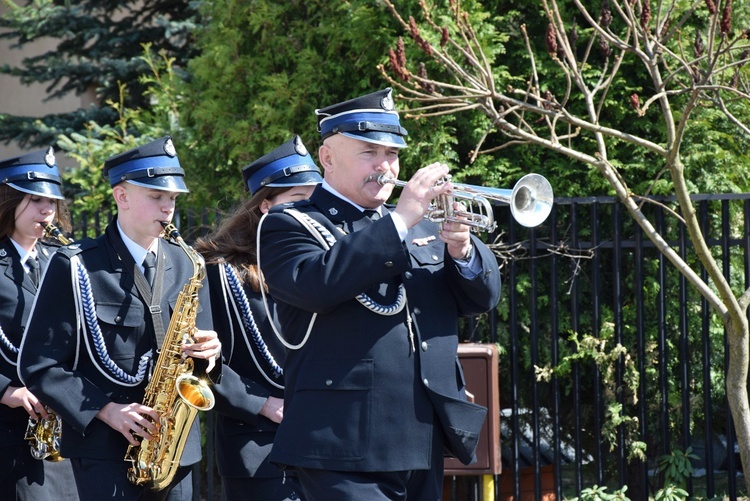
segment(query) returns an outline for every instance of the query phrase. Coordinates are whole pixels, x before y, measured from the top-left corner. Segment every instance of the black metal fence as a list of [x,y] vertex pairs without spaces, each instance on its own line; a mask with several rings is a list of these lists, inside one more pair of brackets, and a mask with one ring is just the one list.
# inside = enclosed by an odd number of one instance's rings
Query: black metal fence
[[[489,315],[463,322],[463,341],[495,343],[500,351],[499,371],[502,473],[493,477],[453,476],[446,478],[448,498],[461,501],[487,499],[563,499],[581,495],[582,490],[605,486],[609,494],[627,485],[626,497],[634,500],[647,499],[669,482],[677,482],[694,497],[736,497],[744,492],[740,461],[734,447],[733,427],[723,388],[727,354],[724,329],[707,304],[636,226],[621,203],[611,197],[556,199],[551,217],[537,229],[526,229],[511,221],[508,208],[497,207],[500,232],[487,236],[504,274],[503,296],[497,309]],[[750,194],[694,196],[694,201],[712,251],[738,294],[750,285]],[[700,270],[683,225],[672,214],[676,206],[671,199],[652,199],[643,207],[651,222],[685,260]],[[206,457],[197,477],[196,499],[216,499],[221,486],[213,468],[212,419],[205,417]],[[182,213],[176,223],[188,241],[213,227],[216,212]],[[663,459],[690,461],[692,473],[676,479],[658,471]],[[89,228],[107,222],[88,220]]]

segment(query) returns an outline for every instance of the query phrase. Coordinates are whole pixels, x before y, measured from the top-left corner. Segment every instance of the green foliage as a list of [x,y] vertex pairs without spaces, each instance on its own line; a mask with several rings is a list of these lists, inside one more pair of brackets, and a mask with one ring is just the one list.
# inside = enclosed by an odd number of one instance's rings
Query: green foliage
[[654,501],[683,501],[689,498],[689,493],[683,489],[672,485],[671,485],[659,490],[658,490],[654,496]]
[[54,0],[34,0],[22,5],[5,0],[10,9],[0,20],[0,38],[14,40],[17,48],[38,40],[54,40],[56,44],[45,52],[24,58],[19,66],[1,66],[0,73],[16,76],[23,84],[40,83],[48,87],[48,100],[65,95],[95,94],[100,105],[61,114],[50,114],[40,118],[0,115],[0,141],[16,140],[22,146],[45,146],[53,143],[59,134],[85,133],[87,124],[93,121],[103,125],[112,125],[121,118],[107,103],[120,101],[120,84],[125,84],[130,89],[123,104],[132,109],[147,109],[150,105],[147,95],[147,86],[139,77],[148,70],[148,65],[140,56],[142,43],[151,43],[154,51],[179,61],[184,65],[193,55],[192,33],[195,28],[196,10],[190,0],[152,0],[147,2],[103,0],[87,0],[75,2],[62,2]]
[[[119,84],[120,96],[118,101],[109,101],[108,105],[119,117],[114,125],[88,122],[84,133],[60,134],[57,139],[58,144],[79,166],[63,174],[65,195],[70,201],[70,209],[75,221],[83,215],[104,212],[113,212],[115,208],[111,195],[109,181],[103,174],[103,166],[106,158],[141,145],[168,134],[174,137],[177,150],[181,154],[181,137],[191,137],[180,129],[176,104],[181,99],[176,87],[177,79],[173,65],[174,60],[162,53],[156,58],[148,43],[142,48],[141,62],[149,68],[149,73],[141,76],[140,83],[148,89],[144,97],[150,99],[151,104],[149,110],[128,108],[126,104],[128,91],[126,84]],[[187,185],[191,187],[189,168],[183,167],[186,171]]]
[[232,203],[242,191],[240,171],[242,167],[298,133],[315,157],[319,141],[314,109],[385,87],[376,70],[376,65],[384,57],[390,37],[389,16],[379,5],[367,1],[327,2],[316,0],[305,2],[291,2],[230,0],[225,2],[204,2],[202,9],[205,23],[197,38],[202,54],[189,62],[190,77],[182,106],[185,125],[194,129],[199,140],[192,146],[188,162],[203,166],[203,173],[196,173],[205,189],[196,191],[196,197],[208,205]]
[[627,487],[626,485],[621,489],[617,490],[612,493],[607,492],[607,487],[595,485],[594,487],[588,488],[582,490],[579,497],[572,498],[570,501],[629,501],[629,498],[625,494]]
[[692,464],[692,460],[699,460],[698,456],[692,453],[692,448],[688,447],[685,451],[674,450],[668,455],[663,455],[658,458],[658,471],[664,474],[664,484],[674,486],[679,489],[686,488],[688,479],[692,476],[694,470]]
[[[603,395],[603,403],[606,408],[606,417],[602,429],[603,438],[609,445],[611,451],[618,447],[618,432],[624,429],[628,437],[628,460],[636,459],[645,461],[646,448],[644,443],[638,439],[638,419],[634,416],[629,416],[624,412],[623,395],[636,399],[640,376],[634,361],[625,347],[618,343],[608,349],[612,337],[611,324],[606,322],[598,338],[590,335],[580,336],[573,332],[568,339],[576,346],[571,353],[563,356],[555,367],[548,365],[535,367],[537,381],[549,382],[553,376],[564,379],[570,376],[574,366],[585,366],[591,362],[601,374],[601,382],[604,388]],[[621,371],[623,375],[619,378],[615,376],[616,371]],[[616,386],[622,380],[622,387]]]

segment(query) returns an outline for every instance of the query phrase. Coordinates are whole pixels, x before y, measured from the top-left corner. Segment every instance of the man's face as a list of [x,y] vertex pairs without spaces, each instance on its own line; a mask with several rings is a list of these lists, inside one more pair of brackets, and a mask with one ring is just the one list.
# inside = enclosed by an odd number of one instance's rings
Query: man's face
[[392,193],[393,185],[389,184],[382,186],[377,182],[377,178],[383,174],[396,178],[399,172],[398,148],[371,143],[351,138],[340,134],[337,134],[326,139],[319,152],[319,159],[325,170],[325,178],[330,185],[341,194],[353,202],[365,208],[375,208],[385,203]]
[[118,205],[118,219],[122,228],[131,239],[142,245],[147,242],[159,237],[163,230],[161,222],[171,222],[174,213],[176,199],[179,193],[168,191],[152,189],[141,186],[123,182],[113,188],[113,194]]

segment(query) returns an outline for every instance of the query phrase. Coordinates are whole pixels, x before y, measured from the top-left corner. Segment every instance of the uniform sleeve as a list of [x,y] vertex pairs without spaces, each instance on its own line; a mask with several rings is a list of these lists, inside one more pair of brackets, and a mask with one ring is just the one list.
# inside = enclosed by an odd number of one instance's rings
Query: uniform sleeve
[[[481,262],[481,270],[477,275],[470,278],[466,277],[455,262],[450,266],[446,266],[447,280],[456,300],[460,315],[465,316],[477,315],[488,311],[495,307],[499,301],[501,289],[501,281],[497,259],[489,248],[472,234],[472,242],[478,257]],[[449,256],[446,251],[445,255]]]

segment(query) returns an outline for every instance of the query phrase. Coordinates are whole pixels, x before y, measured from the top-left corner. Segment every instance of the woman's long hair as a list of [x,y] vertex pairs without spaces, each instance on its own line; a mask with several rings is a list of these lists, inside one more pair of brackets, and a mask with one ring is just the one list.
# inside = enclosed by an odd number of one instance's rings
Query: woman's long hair
[[[15,229],[15,215],[16,209],[22,202],[27,193],[18,190],[6,184],[0,184],[0,239],[5,239],[10,237]],[[69,232],[71,228],[69,211],[65,203],[61,200],[55,200],[56,209],[55,220],[56,226],[64,232]]]
[[272,198],[288,190],[289,187],[274,188],[266,187],[260,189],[251,197],[238,205],[219,226],[216,230],[205,237],[197,238],[194,248],[203,255],[208,264],[226,262],[233,266],[237,271],[241,280],[251,286],[254,291],[259,292],[262,281],[257,269],[257,260],[256,249],[258,224],[263,214],[260,207],[264,200]]

